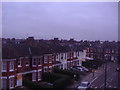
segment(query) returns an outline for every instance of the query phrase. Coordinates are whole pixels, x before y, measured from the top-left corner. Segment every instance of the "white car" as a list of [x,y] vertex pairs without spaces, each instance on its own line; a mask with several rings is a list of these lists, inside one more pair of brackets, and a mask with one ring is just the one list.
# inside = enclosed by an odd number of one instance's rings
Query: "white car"
[[78,86],[78,90],[86,90],[90,85],[90,83],[88,82],[83,82]]
[[82,66],[76,66],[76,68],[81,70],[82,71],[87,71],[88,72],[89,71],[86,67]]
[[84,71],[83,68],[79,67],[77,67],[75,68],[81,71]]
[[89,71],[86,67],[82,66],[79,67],[84,68],[82,69],[88,72]]

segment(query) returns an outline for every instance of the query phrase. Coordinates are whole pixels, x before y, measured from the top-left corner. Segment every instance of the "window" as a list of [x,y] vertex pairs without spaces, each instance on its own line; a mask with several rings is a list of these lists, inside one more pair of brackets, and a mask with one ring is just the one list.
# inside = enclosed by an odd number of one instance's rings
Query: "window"
[[112,53],[114,53],[114,50],[112,50]]
[[29,57],[28,59],[27,57],[25,61],[27,62],[25,62],[27,67],[28,65],[29,67]]
[[14,88],[14,78],[13,77],[9,79],[9,86],[10,88]]
[[48,61],[48,59],[46,55],[44,58],[44,63],[47,63]]
[[44,72],[47,72],[47,67],[44,67]]
[[36,66],[36,60],[37,59],[33,58],[33,66]]
[[53,59],[53,56],[49,56],[49,63],[52,63]]
[[5,72],[7,71],[7,62],[5,61],[3,61],[2,66],[2,71]]
[[14,61],[10,61],[10,71],[13,71],[14,69]]
[[18,67],[21,67],[21,59],[19,59],[18,62]]
[[61,59],[63,59],[63,54],[61,54]]
[[41,71],[38,71],[38,80],[41,80]]
[[32,81],[36,81],[36,72],[33,72],[32,75]]
[[38,61],[38,65],[41,65],[41,58],[39,58]]
[[65,52],[65,59],[67,59],[67,54]]
[[56,55],[56,59],[58,59],[58,55]]
[[2,79],[2,89],[5,90],[6,90],[6,86],[7,82],[6,84],[6,79]]

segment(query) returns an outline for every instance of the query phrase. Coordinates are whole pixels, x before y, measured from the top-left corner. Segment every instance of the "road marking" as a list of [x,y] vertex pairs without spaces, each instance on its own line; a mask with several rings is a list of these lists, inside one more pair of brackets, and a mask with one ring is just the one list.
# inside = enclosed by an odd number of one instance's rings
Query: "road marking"
[[91,83],[92,83],[99,77],[97,77],[90,82]]

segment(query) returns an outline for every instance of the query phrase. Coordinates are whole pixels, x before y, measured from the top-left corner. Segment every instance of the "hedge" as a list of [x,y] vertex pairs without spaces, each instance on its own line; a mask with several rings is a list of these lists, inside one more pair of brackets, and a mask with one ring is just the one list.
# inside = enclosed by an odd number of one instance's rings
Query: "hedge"
[[[53,73],[43,73],[43,77],[44,79],[43,80],[49,83],[52,83],[54,88],[64,88],[68,85],[71,84],[71,80],[70,76],[65,75],[61,74]],[[50,77],[51,77],[51,78],[50,79]]]
[[91,68],[96,69],[101,66],[104,62],[100,60],[88,60],[90,61],[86,61],[82,63],[83,65],[84,66],[88,68]]
[[72,79],[78,80],[80,77],[80,73],[77,72],[72,70],[73,71],[68,70],[64,70],[56,68],[55,69],[54,67],[53,72],[56,73],[62,74],[70,76],[71,80]]
[[41,84],[37,82],[33,82],[29,80],[24,79],[23,82],[23,86],[27,87],[34,90],[38,89],[36,90],[43,88],[53,88],[53,86],[45,85],[46,84]]
[[42,77],[43,75],[43,81],[46,81],[50,83],[54,83],[54,81],[55,81],[59,78],[61,77],[59,76],[58,76],[52,73],[51,74],[49,73],[43,73]]

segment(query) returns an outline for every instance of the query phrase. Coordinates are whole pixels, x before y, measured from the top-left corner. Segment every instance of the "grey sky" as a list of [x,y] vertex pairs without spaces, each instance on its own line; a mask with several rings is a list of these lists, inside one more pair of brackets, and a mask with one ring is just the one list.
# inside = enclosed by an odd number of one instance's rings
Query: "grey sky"
[[54,37],[58,37],[61,39],[65,39],[74,38],[77,40],[103,40],[117,40],[118,38],[118,9],[117,2],[74,2],[76,3],[70,2],[63,3],[58,2],[54,3],[50,2],[51,3],[45,2],[46,3],[40,2],[34,2],[36,3],[30,2],[14,2],[16,3],[11,2],[9,3],[3,3],[2,10],[3,17],[2,18],[3,33],[3,37],[8,37],[13,38],[11,37],[20,38],[25,38],[28,36],[35,36],[33,37],[38,38],[49,39]]

